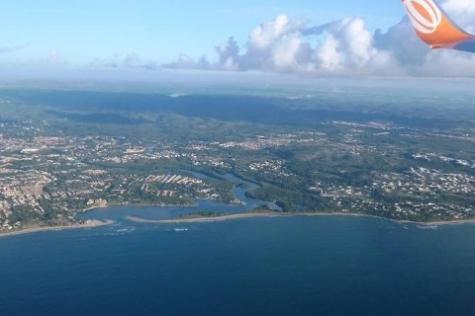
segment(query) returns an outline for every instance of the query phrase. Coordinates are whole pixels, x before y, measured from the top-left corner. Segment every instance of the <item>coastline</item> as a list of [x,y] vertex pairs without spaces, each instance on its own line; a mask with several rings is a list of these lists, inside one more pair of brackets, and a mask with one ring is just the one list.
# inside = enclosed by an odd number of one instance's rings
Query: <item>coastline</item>
[[181,224],[204,223],[220,222],[254,218],[264,218],[287,217],[362,217],[386,220],[389,221],[400,224],[406,224],[417,225],[423,227],[431,227],[468,224],[475,224],[475,219],[447,221],[421,222],[405,220],[397,220],[389,218],[371,215],[356,213],[328,212],[313,213],[313,212],[281,213],[273,212],[249,212],[245,213],[238,213],[226,215],[222,215],[213,217],[200,216],[189,218],[180,218],[161,220],[154,220],[133,216],[127,216],[126,219],[134,223],[151,224]]
[[47,226],[29,227],[15,231],[0,233],[0,238],[15,236],[36,233],[41,232],[71,230],[89,228],[93,228],[111,225],[116,222],[109,220],[103,220],[105,221],[97,220],[89,220],[82,224],[76,224],[60,226]]
[[416,225],[429,227],[434,226],[447,226],[454,225],[471,224],[475,224],[475,219],[465,219],[467,220],[462,220],[442,221],[424,222],[420,222],[405,220],[397,220],[396,222],[400,223],[401,224],[416,224]]
[[[418,226],[420,228],[436,228],[440,226],[444,226],[470,224],[475,224],[475,219],[446,221],[421,222],[406,220],[399,220],[373,215],[357,213],[329,212],[306,212],[282,213],[268,211],[264,212],[251,212],[235,213],[227,215],[211,216],[199,216],[187,218],[177,218],[158,220],[148,219],[135,216],[126,216],[125,219],[131,222],[141,224],[199,224],[232,221],[236,220],[257,218],[314,217],[361,217],[377,219],[389,221],[402,225],[406,224]],[[10,237],[28,234],[52,231],[74,230],[78,229],[93,228],[107,226],[115,223],[115,220],[106,219],[104,220],[88,220],[84,223],[59,226],[37,226],[27,227],[22,229],[9,232],[4,232],[0,233],[0,239],[6,237]],[[107,208],[105,207],[93,207],[93,209]],[[87,210],[82,211],[87,213]]]

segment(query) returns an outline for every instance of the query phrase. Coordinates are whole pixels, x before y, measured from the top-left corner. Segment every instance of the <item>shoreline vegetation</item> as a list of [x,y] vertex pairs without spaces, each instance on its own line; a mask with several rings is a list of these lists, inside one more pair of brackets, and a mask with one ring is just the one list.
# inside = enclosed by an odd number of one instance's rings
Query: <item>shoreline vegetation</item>
[[8,232],[4,232],[0,233],[0,238],[5,237],[15,236],[36,233],[40,232],[55,231],[71,230],[89,228],[94,228],[106,226],[116,223],[112,220],[88,220],[83,223],[73,224],[69,225],[53,226],[36,226],[26,227],[21,229]]

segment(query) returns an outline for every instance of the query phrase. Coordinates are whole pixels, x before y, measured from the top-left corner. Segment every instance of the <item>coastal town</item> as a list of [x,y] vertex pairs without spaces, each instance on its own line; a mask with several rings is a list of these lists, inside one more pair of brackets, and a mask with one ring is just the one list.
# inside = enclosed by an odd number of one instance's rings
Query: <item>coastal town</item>
[[[192,153],[187,154],[165,149],[161,150],[148,150],[126,143],[121,144],[114,138],[103,138],[35,137],[29,140],[0,136],[0,177],[2,185],[0,189],[0,230],[8,231],[20,228],[24,221],[47,219],[65,223],[73,223],[75,213],[85,209],[104,207],[111,205],[142,204],[165,205],[184,205],[191,204],[197,199],[220,200],[227,201],[225,185],[218,187],[219,182],[204,180],[186,172],[177,173],[160,171],[153,162],[162,161],[175,161],[179,159],[196,160]],[[135,170],[132,165],[138,161],[144,164],[144,170]]]
[[[226,178],[227,173],[254,183],[257,187],[246,192],[247,196],[274,205],[272,211],[289,213],[298,212],[331,212],[347,214],[366,214],[401,220],[410,220],[423,222],[471,219],[475,217],[475,161],[469,148],[474,138],[470,131],[461,132],[456,129],[434,131],[415,127],[406,127],[385,121],[356,122],[337,120],[326,121],[313,128],[282,128],[275,130],[272,126],[256,129],[251,125],[245,125],[240,129],[227,129],[228,125],[233,123],[209,121],[207,128],[198,135],[184,133],[193,119],[170,117],[167,124],[174,120],[173,128],[147,133],[139,132],[147,123],[127,127],[111,124],[107,133],[96,129],[97,124],[52,118],[45,115],[44,119],[19,119],[14,112],[15,119],[0,119],[0,231],[5,232],[22,229],[26,225],[64,225],[77,224],[77,214],[86,210],[119,205],[193,205],[200,200],[240,203],[233,194],[236,184]],[[456,156],[451,148],[455,146],[461,149]],[[84,126],[93,127],[89,133],[84,133]],[[10,108],[12,103],[3,103]]]

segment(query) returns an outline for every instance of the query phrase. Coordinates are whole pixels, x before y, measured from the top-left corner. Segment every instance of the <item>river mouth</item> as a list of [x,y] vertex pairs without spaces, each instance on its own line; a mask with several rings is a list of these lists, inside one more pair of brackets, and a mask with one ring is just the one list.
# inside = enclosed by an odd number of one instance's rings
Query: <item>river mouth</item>
[[[164,220],[173,219],[196,213],[207,212],[221,214],[235,214],[249,212],[254,210],[260,206],[270,204],[269,202],[248,197],[247,192],[256,189],[258,185],[240,178],[233,174],[226,174],[222,176],[216,175],[219,179],[227,180],[235,185],[233,193],[236,199],[236,203],[231,204],[222,202],[207,200],[197,200],[195,205],[185,206],[132,205],[120,206],[114,206],[103,208],[94,209],[77,215],[78,220],[112,220],[117,223],[130,222],[127,218],[131,216],[142,218],[146,220]],[[193,175],[202,179],[208,179],[211,177],[204,174],[193,172]]]

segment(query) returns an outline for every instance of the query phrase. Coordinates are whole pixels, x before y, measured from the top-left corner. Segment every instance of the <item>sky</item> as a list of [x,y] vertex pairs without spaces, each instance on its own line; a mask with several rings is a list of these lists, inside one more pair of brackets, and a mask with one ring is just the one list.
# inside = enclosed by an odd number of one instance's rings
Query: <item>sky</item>
[[[165,68],[195,69],[219,71],[253,71],[302,73],[315,75],[334,74],[445,75],[445,67],[451,68],[447,75],[475,76],[474,60],[471,55],[433,54],[415,40],[413,32],[402,19],[405,14],[400,0],[303,0],[299,1],[267,0],[186,1],[132,0],[17,0],[3,2],[0,12],[0,69],[81,67],[88,68],[135,68],[147,71],[158,71]],[[439,0],[469,30],[475,26],[475,0]],[[435,63],[443,64],[442,71],[435,71],[427,65]],[[456,65],[447,65],[447,61],[454,58]],[[403,47],[413,42],[413,46]]]

